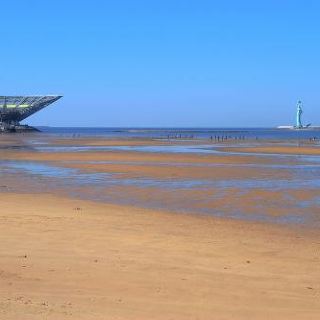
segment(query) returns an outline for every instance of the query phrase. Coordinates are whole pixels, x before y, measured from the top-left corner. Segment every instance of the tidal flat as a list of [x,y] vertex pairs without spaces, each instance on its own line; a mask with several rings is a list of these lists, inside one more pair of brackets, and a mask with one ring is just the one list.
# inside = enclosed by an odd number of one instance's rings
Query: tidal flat
[[59,319],[266,319],[318,319],[320,315],[319,297],[320,225],[320,158],[318,145],[306,142],[302,145],[280,141],[244,141],[217,143],[213,141],[134,138],[60,137],[41,135],[2,135],[0,139],[0,197],[1,201],[0,248],[0,314],[3,319]]

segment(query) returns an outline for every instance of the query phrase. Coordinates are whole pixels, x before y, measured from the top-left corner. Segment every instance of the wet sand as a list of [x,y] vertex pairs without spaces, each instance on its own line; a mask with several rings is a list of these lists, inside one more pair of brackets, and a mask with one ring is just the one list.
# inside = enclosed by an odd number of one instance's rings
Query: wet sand
[[296,146],[270,145],[265,146],[265,145],[250,147],[244,146],[246,147],[232,147],[224,148],[223,150],[228,152],[232,152],[255,153],[276,154],[280,154],[303,155],[320,155],[320,149],[319,145],[315,145],[310,143],[308,144],[304,143],[306,144],[304,144],[300,146]]
[[[319,208],[320,194],[319,183],[316,177],[320,170],[319,163],[299,157],[279,157],[242,154],[229,154],[223,150],[218,153],[207,154],[187,153],[144,152],[116,150],[99,151],[71,152],[66,149],[59,152],[54,151],[50,152],[45,148],[40,151],[30,149],[3,150],[0,155],[0,161],[18,161],[18,167],[13,167],[11,171],[22,178],[8,176],[2,177],[3,184],[7,185],[9,191],[26,192],[25,184],[28,184],[28,190],[35,192],[43,190],[59,195],[78,194],[80,198],[99,200],[109,203],[132,205],[143,207],[197,213],[203,213],[250,220],[307,223],[312,226],[320,226]],[[49,167],[42,170],[49,172],[49,177],[37,176],[37,166],[44,164]],[[63,145],[82,145],[84,140],[65,140]],[[33,176],[22,175],[19,165],[24,166],[32,171]],[[69,176],[65,169],[76,170]],[[52,178],[55,174],[61,177],[56,182]],[[109,143],[98,140],[96,144]],[[116,147],[116,139],[110,142]],[[119,145],[123,145],[125,140],[120,140]],[[96,192],[97,182],[100,186]],[[144,139],[141,143],[147,143]],[[154,143],[149,141],[150,146]]]
[[[0,154],[0,161],[26,161],[43,164],[53,164],[58,168],[73,168],[89,174],[97,173],[120,174],[120,178],[141,180],[148,179],[185,184],[187,179],[235,181],[238,186],[225,188],[211,187],[194,189],[166,189],[160,184],[158,188],[135,185],[112,185],[102,190],[109,201],[95,202],[67,196],[73,186],[66,181],[56,186],[52,177],[30,176],[19,171],[2,172],[0,194],[0,319],[226,319],[320,319],[320,271],[320,233],[315,221],[319,221],[319,188],[291,189],[282,186],[277,190],[253,187],[246,189],[241,186],[241,181],[295,180],[295,172],[277,166],[305,165],[304,159],[263,157],[252,155],[151,153],[129,151],[49,152],[36,150],[28,137],[16,137],[6,141],[0,140],[0,146],[18,146],[22,149],[2,148]],[[158,145],[155,141],[82,139],[50,139],[50,145]],[[258,212],[271,217],[294,215],[302,217],[309,215],[314,218],[310,224],[257,222]],[[213,215],[188,214],[171,211],[180,202],[196,210],[205,206],[213,212],[222,213],[223,218]],[[148,209],[146,204],[157,197],[157,201],[166,203],[166,209]],[[78,187],[86,194],[93,192],[93,186],[86,182]],[[228,219],[228,214],[234,210],[244,212],[246,216]],[[285,153],[295,154],[295,146],[278,146]],[[125,196],[136,200],[135,205],[120,204]]]

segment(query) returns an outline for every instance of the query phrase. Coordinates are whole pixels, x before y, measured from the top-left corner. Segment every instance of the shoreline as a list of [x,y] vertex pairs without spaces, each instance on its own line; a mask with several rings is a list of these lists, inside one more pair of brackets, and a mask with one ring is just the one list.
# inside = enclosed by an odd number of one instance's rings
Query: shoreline
[[[317,158],[305,158],[297,155],[279,156],[241,153],[234,154],[224,150],[218,153],[199,153],[197,148],[191,153],[159,152],[144,152],[133,149],[120,150],[116,149],[70,152],[69,146],[73,146],[75,141],[69,139],[65,141],[64,149],[58,152],[45,149],[37,150],[33,140],[27,140],[23,143],[28,148],[8,148],[1,152],[0,159],[3,170],[2,177],[3,191],[26,192],[49,192],[59,195],[68,194],[80,199],[95,200],[102,202],[165,210],[169,210],[234,218],[247,220],[268,221],[279,223],[307,224],[313,227],[320,227],[320,220],[318,214],[320,193],[318,181],[315,174],[319,168]],[[126,140],[104,141],[115,146],[125,146]],[[153,141],[137,141],[146,147],[153,145]],[[89,139],[89,144],[100,145],[100,140]],[[83,139],[74,139],[78,145],[85,145]],[[50,147],[59,148],[59,144],[48,141]],[[295,146],[288,148],[295,153]],[[309,150],[316,150],[312,146]],[[279,145],[273,147],[279,149]]]

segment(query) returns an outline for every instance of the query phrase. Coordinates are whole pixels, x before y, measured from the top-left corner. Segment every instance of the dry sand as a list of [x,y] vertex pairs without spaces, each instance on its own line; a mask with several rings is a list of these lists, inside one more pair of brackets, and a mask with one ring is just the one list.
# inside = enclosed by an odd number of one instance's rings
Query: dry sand
[[218,219],[204,216],[200,217],[101,204],[44,195],[1,194],[0,255],[0,319],[211,319],[320,319],[320,305],[319,238],[315,231],[293,229],[265,224],[248,223]]

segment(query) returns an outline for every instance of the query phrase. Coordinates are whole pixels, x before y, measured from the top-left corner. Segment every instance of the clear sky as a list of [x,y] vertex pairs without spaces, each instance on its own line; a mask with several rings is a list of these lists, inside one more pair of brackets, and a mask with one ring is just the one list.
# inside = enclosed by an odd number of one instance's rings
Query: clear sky
[[303,99],[306,122],[320,123],[320,1],[270,0],[260,1],[250,0],[113,0],[74,1],[70,0],[12,0],[1,2],[0,55],[1,71],[0,75],[1,95],[19,94],[62,94],[65,98],[28,119],[30,125],[73,126],[204,126],[208,127],[271,126],[294,123],[296,100]]

